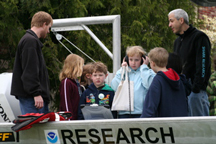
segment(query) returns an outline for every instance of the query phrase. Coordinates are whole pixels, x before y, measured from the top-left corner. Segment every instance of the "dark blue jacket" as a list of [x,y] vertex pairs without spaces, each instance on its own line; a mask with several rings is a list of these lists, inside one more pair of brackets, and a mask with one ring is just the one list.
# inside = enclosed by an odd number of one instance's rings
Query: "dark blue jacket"
[[188,111],[187,100],[185,89],[183,84],[179,77],[179,76],[175,71],[171,69],[171,70],[173,74],[176,78],[176,80],[173,80],[167,77],[163,72],[159,71],[155,77],[154,78],[147,94],[144,103],[143,111],[141,117],[175,117],[186,116],[188,115]]
[[[88,86],[88,87],[83,93],[80,99],[79,107],[78,112],[78,119],[80,120],[84,119],[81,109],[80,105],[84,104],[85,105],[90,105],[96,103],[94,104],[103,105],[109,105],[110,109],[112,107],[112,103],[114,96],[114,91],[111,87],[106,84],[105,85],[101,90],[98,90],[95,86],[93,82],[92,84]],[[116,111],[112,111],[113,117],[115,118],[117,117],[117,113]],[[100,99],[99,97],[100,95]]]

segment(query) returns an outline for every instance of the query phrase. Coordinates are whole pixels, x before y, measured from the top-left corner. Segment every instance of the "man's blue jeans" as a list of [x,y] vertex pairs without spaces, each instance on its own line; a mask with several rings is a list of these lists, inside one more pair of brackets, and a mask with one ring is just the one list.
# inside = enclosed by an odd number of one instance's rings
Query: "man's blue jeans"
[[18,97],[21,111],[22,115],[23,115],[27,113],[49,113],[48,103],[46,102],[44,102],[44,107],[40,109],[37,109],[35,106],[34,98],[32,97],[27,98],[25,97]]
[[206,92],[202,90],[198,93],[191,92],[191,93],[188,97],[188,102],[189,112],[189,116],[209,116],[209,108],[210,104],[208,100],[208,96]]

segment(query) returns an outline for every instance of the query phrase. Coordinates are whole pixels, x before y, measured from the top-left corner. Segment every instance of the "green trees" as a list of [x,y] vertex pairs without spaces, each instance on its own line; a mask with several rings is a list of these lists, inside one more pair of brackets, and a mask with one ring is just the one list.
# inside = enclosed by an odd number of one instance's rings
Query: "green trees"
[[22,25],[19,19],[19,12],[18,1],[14,0],[12,1],[1,1],[0,4],[0,73],[3,72],[7,71],[10,69],[12,69],[12,66],[14,58],[14,52],[16,48],[17,43],[24,32],[23,26]]
[[[31,18],[35,12],[42,10],[48,12],[52,15],[53,19],[83,17],[109,15],[121,15],[121,54],[123,57],[127,46],[136,45],[141,45],[147,52],[154,47],[159,46],[166,48],[168,51],[172,51],[173,47],[173,42],[176,37],[172,32],[168,26],[168,12],[176,8],[181,8],[186,10],[190,17],[190,24],[195,20],[195,6],[188,0],[113,0],[2,0],[0,3],[0,73],[7,71],[11,71],[13,67],[13,63],[15,55],[16,48],[19,41],[26,29],[30,28]],[[61,69],[62,63],[65,58],[69,53],[55,38],[55,36],[51,32],[47,39],[43,40],[44,44],[43,51],[49,72],[52,95],[58,95],[58,90],[59,84],[58,75]],[[73,31],[69,32],[60,32],[63,35],[95,60],[104,62],[108,67],[110,72],[112,72],[112,61],[90,36],[84,31]],[[94,33],[106,46],[112,52],[112,26],[108,24],[103,25],[91,25],[89,27]],[[64,40],[62,41],[72,52],[82,56],[85,60],[85,62],[91,62],[86,57]],[[7,64],[3,66],[3,61],[7,63]]]

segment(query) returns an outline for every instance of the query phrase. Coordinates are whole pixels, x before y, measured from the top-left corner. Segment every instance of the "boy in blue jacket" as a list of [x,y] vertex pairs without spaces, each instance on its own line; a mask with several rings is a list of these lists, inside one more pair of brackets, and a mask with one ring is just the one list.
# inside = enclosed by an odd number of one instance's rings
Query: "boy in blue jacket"
[[142,114],[140,118],[149,117],[177,117],[186,116],[188,115],[187,108],[187,101],[185,89],[183,84],[178,74],[172,69],[171,68],[167,69],[166,66],[168,61],[168,57],[169,55],[166,49],[158,47],[156,47],[150,51],[148,55],[150,60],[150,65],[152,69],[153,70],[157,73],[152,82],[148,92],[144,101]]
[[[81,109],[81,105],[89,105],[93,104],[104,105],[109,105],[110,109],[112,107],[112,103],[114,95],[114,91],[109,85],[105,84],[105,80],[108,75],[107,70],[107,66],[105,65],[101,62],[95,62],[92,66],[93,71],[92,72],[91,78],[93,82],[93,83],[88,86],[88,87],[83,93],[80,99],[78,114],[78,118],[79,120],[83,120],[84,118]],[[112,114],[115,119],[117,117],[117,113],[116,111],[112,111]]]

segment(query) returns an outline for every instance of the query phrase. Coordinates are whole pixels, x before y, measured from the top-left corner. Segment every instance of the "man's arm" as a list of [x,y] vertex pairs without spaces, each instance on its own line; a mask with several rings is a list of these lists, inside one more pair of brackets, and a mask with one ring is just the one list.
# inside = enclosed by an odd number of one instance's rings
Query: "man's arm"
[[23,48],[21,59],[22,64],[22,68],[23,72],[21,78],[23,83],[23,87],[25,91],[28,95],[34,97],[32,96],[37,96],[41,95],[40,81],[39,77],[40,69],[40,61],[38,55],[39,55],[34,41],[33,40],[29,40],[22,45],[24,45]]
[[196,48],[196,71],[194,75],[193,85],[192,86],[192,90],[194,93],[198,93],[206,80],[207,79],[208,79],[209,68],[211,64],[210,57],[211,49],[211,45],[207,36],[200,36],[199,39],[196,40],[197,44],[195,44]]

